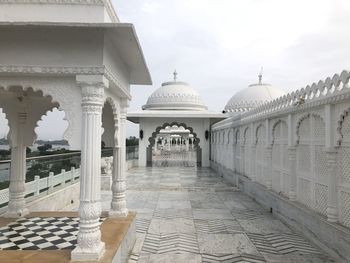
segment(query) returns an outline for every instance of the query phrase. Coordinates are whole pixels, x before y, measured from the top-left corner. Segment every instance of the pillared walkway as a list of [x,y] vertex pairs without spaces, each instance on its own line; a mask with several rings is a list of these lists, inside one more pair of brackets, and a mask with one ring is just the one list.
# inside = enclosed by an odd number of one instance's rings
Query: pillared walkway
[[[299,234],[294,232],[253,200],[235,188],[229,185],[213,171],[209,169],[189,167],[185,168],[174,167],[162,168],[134,168],[128,172],[127,181],[127,200],[129,209],[138,212],[137,219],[137,240],[130,258],[129,262],[276,262],[290,263],[317,262],[334,262],[322,250]],[[103,205],[106,209],[110,203],[110,194],[106,192],[103,195]]]

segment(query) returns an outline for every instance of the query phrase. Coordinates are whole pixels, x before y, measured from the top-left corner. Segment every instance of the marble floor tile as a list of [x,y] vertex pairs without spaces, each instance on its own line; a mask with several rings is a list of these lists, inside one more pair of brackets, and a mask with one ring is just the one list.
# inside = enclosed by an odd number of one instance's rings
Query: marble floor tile
[[242,233],[234,234],[210,234],[198,233],[197,235],[199,248],[201,253],[211,254],[220,253],[236,253],[240,254],[244,253],[249,254],[259,254],[256,248],[246,235]]
[[179,218],[171,219],[161,219],[153,218],[151,221],[148,231],[148,233],[161,234],[165,234],[177,232],[178,233],[195,233],[195,229],[194,222],[192,219]]
[[193,209],[193,218],[196,219],[231,219],[233,220],[234,218],[228,209]]
[[245,232],[250,233],[266,234],[273,233],[291,233],[291,230],[284,224],[281,221],[277,220],[262,219],[250,220],[245,220],[237,219],[237,220],[244,230]]
[[168,200],[162,201],[164,200],[159,200],[157,204],[157,209],[190,209],[192,208],[191,203],[190,201],[178,200]]
[[[261,206],[254,200],[226,182],[212,170],[208,168],[182,167],[139,168],[128,171],[126,196],[128,208],[137,212],[136,221],[137,240],[129,259],[129,263],[144,262],[177,262],[181,263],[194,262],[240,262],[259,263],[263,262],[278,263],[334,263],[331,259],[322,251],[306,239],[294,232],[271,214],[267,209]],[[109,208],[111,197],[111,191],[103,191],[103,206]]]

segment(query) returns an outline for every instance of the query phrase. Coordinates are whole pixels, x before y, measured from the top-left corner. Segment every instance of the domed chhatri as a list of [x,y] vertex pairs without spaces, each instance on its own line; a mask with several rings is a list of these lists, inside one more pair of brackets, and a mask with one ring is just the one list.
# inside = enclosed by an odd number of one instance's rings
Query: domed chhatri
[[262,83],[262,75],[260,72],[259,77],[259,83],[250,85],[246,88],[238,92],[233,96],[231,98],[226,105],[223,112],[233,113],[242,112],[248,111],[262,104],[282,96],[286,94],[285,92],[266,83]]
[[162,83],[162,86],[152,93],[148,99],[146,104],[141,108],[144,110],[180,110],[203,111],[208,109],[204,104],[199,94],[188,84],[184,82],[175,81],[177,74],[175,70],[174,75],[174,81]]

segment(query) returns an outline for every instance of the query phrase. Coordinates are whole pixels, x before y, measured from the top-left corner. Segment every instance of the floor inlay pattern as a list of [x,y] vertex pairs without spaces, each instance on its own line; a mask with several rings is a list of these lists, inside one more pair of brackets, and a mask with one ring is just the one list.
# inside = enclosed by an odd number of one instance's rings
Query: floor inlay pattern
[[57,217],[34,217],[32,218],[21,218],[12,223],[0,228],[0,250],[46,250],[69,249],[74,249],[77,242],[77,235],[79,227],[79,218]]
[[172,234],[165,234],[161,235],[153,234],[147,234],[142,251],[146,252],[158,254],[167,253],[175,253],[173,252],[179,253],[184,252],[195,253],[199,252],[198,246],[197,239],[195,234],[179,233],[174,233]]
[[[130,210],[138,212],[136,224],[137,238],[134,248],[129,259],[129,263],[176,262],[180,263],[221,262],[260,263],[264,262],[279,263],[327,263],[332,262],[326,254],[301,236],[296,234],[288,227],[248,196],[226,183],[224,179],[208,168],[186,167],[162,167],[144,168],[138,167],[128,171],[127,180],[127,204]],[[103,199],[107,203],[103,206],[108,208],[107,200],[111,199],[111,193],[103,192]]]
[[197,232],[204,233],[214,234],[225,233],[230,233],[243,232],[243,229],[236,220],[204,220],[198,219],[194,221]]
[[193,216],[191,210],[187,210],[175,209],[177,210],[171,209],[159,209],[161,210],[156,210],[154,213],[154,218],[163,219],[175,219],[180,218],[189,219],[193,219]]
[[255,245],[259,252],[263,253],[280,254],[284,255],[293,253],[302,254],[318,254],[322,252],[300,236],[295,234],[251,234],[251,233],[247,235],[253,243]]
[[136,232],[139,233],[146,233],[148,229],[150,224],[150,220],[142,218],[137,218],[136,221]]
[[223,255],[217,254],[219,255],[202,254],[202,262],[205,263],[214,263],[218,262],[233,263],[259,263],[266,262],[266,261],[263,256],[257,255],[244,254],[240,255],[234,254],[221,254]]

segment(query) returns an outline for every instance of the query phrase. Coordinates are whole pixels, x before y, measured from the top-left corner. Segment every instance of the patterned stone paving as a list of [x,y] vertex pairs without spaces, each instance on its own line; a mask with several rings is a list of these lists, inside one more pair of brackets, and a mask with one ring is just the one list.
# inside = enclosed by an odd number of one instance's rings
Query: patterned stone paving
[[[69,249],[71,250],[75,248],[77,241],[77,236],[79,229],[79,218],[75,217],[34,217],[30,218],[20,218],[13,222],[0,228],[0,250],[58,250]],[[101,217],[100,222],[101,222],[105,219]]]
[[[157,167],[153,168],[134,168],[128,172],[127,191],[127,198],[128,208],[138,212],[136,224],[137,234],[137,240],[128,263],[163,262],[177,262],[181,263],[194,262],[247,262],[258,263],[262,262],[285,263],[304,263],[309,262],[318,263],[335,262],[317,247],[302,236],[295,233],[253,200],[228,184],[211,169],[188,167]],[[104,207],[108,207],[110,200],[110,193],[103,192]]]

